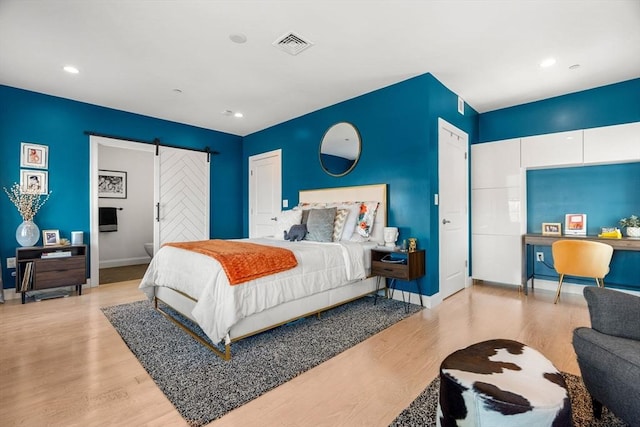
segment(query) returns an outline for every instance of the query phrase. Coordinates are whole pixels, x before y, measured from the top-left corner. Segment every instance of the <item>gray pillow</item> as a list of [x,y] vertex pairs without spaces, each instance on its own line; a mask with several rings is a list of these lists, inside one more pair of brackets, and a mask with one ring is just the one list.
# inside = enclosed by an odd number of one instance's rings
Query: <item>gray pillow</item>
[[305,239],[308,240],[322,242],[331,242],[332,240],[334,225],[334,221],[336,214],[337,208],[333,207],[334,208],[316,209],[310,209],[307,222],[307,235]]

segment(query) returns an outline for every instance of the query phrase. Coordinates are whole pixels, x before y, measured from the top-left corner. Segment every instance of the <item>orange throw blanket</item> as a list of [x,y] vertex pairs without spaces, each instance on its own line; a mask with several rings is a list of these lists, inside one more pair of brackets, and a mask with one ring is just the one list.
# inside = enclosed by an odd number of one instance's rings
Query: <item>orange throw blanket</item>
[[171,246],[197,252],[215,258],[222,266],[226,273],[231,285],[236,285],[244,282],[291,269],[298,265],[294,253],[287,249],[262,245],[258,244],[214,239],[201,241],[167,243],[166,246]]

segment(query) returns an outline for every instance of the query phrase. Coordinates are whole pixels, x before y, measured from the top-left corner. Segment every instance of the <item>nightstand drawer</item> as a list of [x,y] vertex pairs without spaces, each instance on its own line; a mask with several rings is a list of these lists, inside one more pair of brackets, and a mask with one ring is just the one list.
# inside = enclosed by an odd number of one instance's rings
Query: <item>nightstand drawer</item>
[[405,264],[401,264],[387,263],[380,261],[373,261],[371,267],[371,274],[374,276],[381,276],[389,278],[394,278],[402,280],[408,280],[409,276],[409,267]]

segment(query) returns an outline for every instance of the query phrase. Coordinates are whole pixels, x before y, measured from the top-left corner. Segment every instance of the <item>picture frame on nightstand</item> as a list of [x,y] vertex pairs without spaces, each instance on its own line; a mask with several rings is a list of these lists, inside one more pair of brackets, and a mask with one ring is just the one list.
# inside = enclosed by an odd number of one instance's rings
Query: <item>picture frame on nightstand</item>
[[59,230],[43,230],[42,233],[43,242],[43,246],[55,246],[60,244],[60,241]]

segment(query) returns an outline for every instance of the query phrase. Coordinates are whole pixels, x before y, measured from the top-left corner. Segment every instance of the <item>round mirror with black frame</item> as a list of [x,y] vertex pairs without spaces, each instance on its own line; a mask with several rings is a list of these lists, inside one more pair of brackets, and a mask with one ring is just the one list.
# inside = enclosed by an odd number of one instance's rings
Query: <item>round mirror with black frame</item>
[[321,166],[326,173],[333,176],[343,176],[352,171],[359,159],[361,150],[361,140],[360,135],[356,127],[350,123],[346,122],[339,122],[330,127],[323,136],[319,150],[319,157]]

